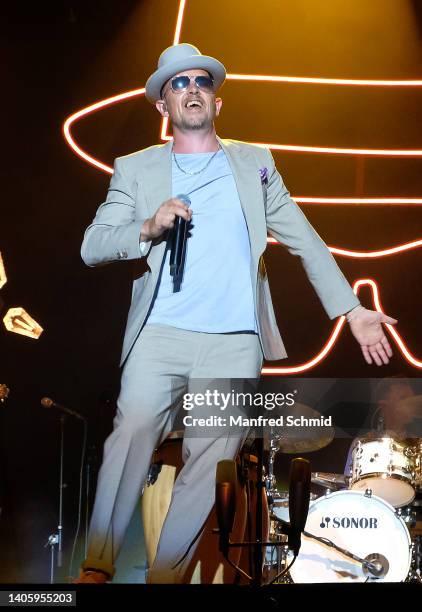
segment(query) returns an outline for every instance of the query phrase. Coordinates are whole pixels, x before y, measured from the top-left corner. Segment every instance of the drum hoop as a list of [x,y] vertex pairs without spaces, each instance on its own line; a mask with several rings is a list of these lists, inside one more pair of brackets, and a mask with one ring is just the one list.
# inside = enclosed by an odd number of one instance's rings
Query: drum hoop
[[363,480],[367,478],[371,478],[380,477],[384,480],[394,479],[401,480],[409,484],[413,482],[413,479],[409,477],[409,478],[396,474],[389,474],[386,472],[373,472],[371,473],[369,472],[355,478],[351,478],[350,485],[352,485]]
[[353,451],[358,444],[364,445],[367,444],[374,442],[383,442],[387,440],[392,441],[396,444],[397,444],[405,448],[405,449],[409,447],[410,445],[404,443],[399,441],[392,437],[386,436],[388,437],[384,437],[369,439],[361,438],[357,438],[353,445],[352,449]]

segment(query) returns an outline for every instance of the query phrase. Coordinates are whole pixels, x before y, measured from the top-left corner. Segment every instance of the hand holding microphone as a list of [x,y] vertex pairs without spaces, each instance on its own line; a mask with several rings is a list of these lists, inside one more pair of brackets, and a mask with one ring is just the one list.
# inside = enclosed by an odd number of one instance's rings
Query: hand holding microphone
[[159,207],[154,216],[144,222],[141,231],[140,242],[146,242],[159,237],[166,231],[174,227],[177,219],[182,219],[186,222],[190,221],[192,217],[192,212],[189,208],[190,200],[187,196],[179,196],[166,201]]

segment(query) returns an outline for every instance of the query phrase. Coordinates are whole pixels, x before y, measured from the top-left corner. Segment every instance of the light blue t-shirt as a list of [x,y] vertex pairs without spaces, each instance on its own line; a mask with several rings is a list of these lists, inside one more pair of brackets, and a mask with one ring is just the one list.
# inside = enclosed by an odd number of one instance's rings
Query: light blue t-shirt
[[[164,324],[187,330],[214,333],[222,333],[256,329],[250,270],[251,257],[248,231],[232,172],[224,151],[220,149],[211,161],[206,170],[196,175],[184,174],[172,160],[172,193],[174,197],[180,194],[188,195],[191,201],[192,216],[191,227],[187,243],[184,272],[179,291],[174,292],[173,278],[170,274],[169,264],[170,250],[166,252],[157,294],[147,323]],[[176,154],[179,165],[186,171],[194,172],[203,168],[215,153]]]

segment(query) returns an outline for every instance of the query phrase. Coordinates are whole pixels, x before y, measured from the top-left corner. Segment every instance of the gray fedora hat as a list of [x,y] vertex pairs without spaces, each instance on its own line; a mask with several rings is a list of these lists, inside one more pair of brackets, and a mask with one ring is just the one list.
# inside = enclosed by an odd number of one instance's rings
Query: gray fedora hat
[[213,77],[216,89],[220,88],[226,77],[226,70],[223,64],[217,60],[209,56],[202,55],[196,46],[187,43],[183,43],[167,47],[159,56],[157,70],[147,79],[145,96],[152,104],[160,99],[160,92],[162,87],[166,81],[179,72],[196,68],[208,71]]

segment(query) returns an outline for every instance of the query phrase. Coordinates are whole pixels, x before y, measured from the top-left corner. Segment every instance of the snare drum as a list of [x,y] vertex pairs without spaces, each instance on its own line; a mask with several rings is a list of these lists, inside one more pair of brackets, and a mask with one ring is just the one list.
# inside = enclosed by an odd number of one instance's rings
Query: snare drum
[[414,498],[415,492],[414,485],[414,459],[408,446],[392,438],[386,437],[374,439],[356,439],[352,449],[352,460],[351,477],[349,486],[352,490],[363,491],[370,489],[376,495],[382,498],[395,507],[407,506]]
[[404,522],[396,513],[393,507],[384,500],[375,496],[370,496],[358,491],[344,490],[329,494],[314,501],[310,507],[305,530],[314,535],[329,539],[338,546],[368,561],[377,560],[383,565],[383,574],[377,578],[364,569],[361,564],[327,545],[303,535],[300,552],[290,571],[291,577],[295,583],[358,582],[372,581],[383,582],[400,582],[405,580],[409,571],[411,560],[411,541],[409,532]]

